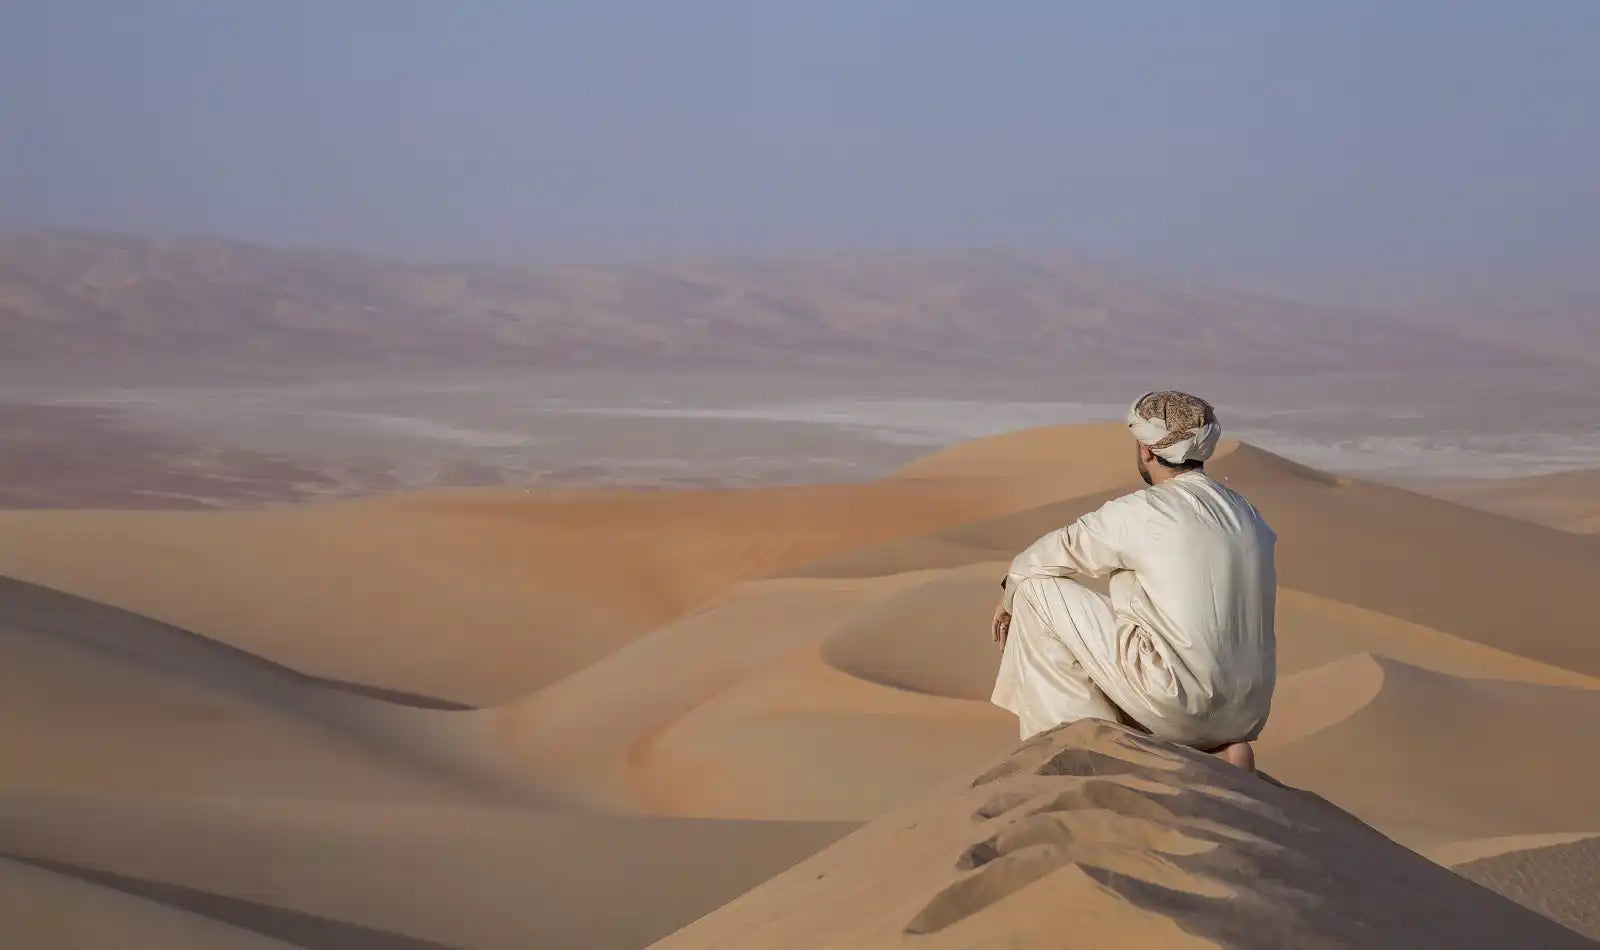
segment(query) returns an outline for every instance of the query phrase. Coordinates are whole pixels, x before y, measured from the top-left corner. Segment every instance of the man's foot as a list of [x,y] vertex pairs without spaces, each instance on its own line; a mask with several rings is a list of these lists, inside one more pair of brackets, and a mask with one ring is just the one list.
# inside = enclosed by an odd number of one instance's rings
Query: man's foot
[[1252,748],[1249,742],[1234,742],[1212,750],[1212,754],[1235,766],[1251,772],[1255,771],[1255,762]]

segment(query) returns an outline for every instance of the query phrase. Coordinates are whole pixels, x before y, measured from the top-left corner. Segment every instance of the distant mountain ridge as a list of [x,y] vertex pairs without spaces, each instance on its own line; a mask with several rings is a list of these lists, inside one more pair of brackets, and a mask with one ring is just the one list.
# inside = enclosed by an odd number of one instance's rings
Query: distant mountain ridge
[[1497,288],[1462,290],[1442,298],[1394,308],[1390,311],[1415,324],[1449,328],[1465,336],[1543,356],[1600,367],[1600,288]]
[[641,265],[487,266],[407,263],[338,251],[271,248],[211,239],[166,240],[124,235],[33,231],[0,240],[0,366],[58,369],[64,374],[139,367],[295,375],[331,368],[430,367],[872,371],[936,367],[1039,373],[1165,370],[1276,373],[1526,365],[1552,360],[1434,327],[1185,283],[1127,275],[1062,256],[1002,251],[960,251],[772,259],[704,259]]

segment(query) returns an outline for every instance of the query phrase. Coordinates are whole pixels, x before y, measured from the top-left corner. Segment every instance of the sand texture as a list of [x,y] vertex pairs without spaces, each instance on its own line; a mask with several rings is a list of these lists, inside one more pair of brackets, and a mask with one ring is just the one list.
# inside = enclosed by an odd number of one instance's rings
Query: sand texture
[[1505,946],[1584,947],[1589,941],[1408,851],[1317,796],[1245,772],[1200,753],[1158,742],[1111,723],[1083,720],[1035,738],[968,783],[895,810],[717,912],[655,946],[660,947],[1058,947],[1066,940],[1097,946],[1248,947]]
[[998,658],[986,630],[1005,562],[1034,537],[1137,485],[1124,430],[1114,425],[1029,430],[941,450],[875,483],[713,491],[435,491],[251,511],[0,511],[0,911],[17,946],[124,947],[568,947],[1059,946],[1073,937],[1091,946],[1585,946],[1600,912],[1595,843],[1600,837],[1600,644],[1593,605],[1600,537],[1310,469],[1249,445],[1227,444],[1211,468],[1256,503],[1280,534],[1279,692],[1258,752],[1265,778],[1101,724],[1074,725],[1018,750],[1015,720],[986,702]]
[[1576,470],[1543,475],[1494,479],[1437,479],[1417,481],[1418,490],[1474,507],[1579,533],[1600,534],[1600,470]]

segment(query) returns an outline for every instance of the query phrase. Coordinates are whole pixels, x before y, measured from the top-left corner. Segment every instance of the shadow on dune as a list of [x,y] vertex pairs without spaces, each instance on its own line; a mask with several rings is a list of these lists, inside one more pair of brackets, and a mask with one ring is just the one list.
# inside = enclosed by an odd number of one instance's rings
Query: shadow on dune
[[455,950],[448,945],[264,904],[215,894],[201,890],[107,872],[63,862],[0,851],[0,860],[8,860],[111,889],[225,923],[311,950]]
[[132,612],[9,577],[0,577],[0,626],[67,641],[120,658],[258,698],[268,693],[273,703],[282,702],[284,686],[327,690],[417,709],[463,712],[474,707],[423,695],[306,674],[248,652]]
[[878,818],[762,886],[655,945],[660,948],[744,947],[749,933],[760,933],[767,948],[919,946],[925,948],[1080,945],[1111,946],[1174,945],[1185,935],[1198,944],[1256,950],[1284,947],[1357,948],[1377,946],[1582,948],[1590,941],[1407,850],[1322,797],[1109,723],[1085,719],[1035,736],[963,788],[952,785]]

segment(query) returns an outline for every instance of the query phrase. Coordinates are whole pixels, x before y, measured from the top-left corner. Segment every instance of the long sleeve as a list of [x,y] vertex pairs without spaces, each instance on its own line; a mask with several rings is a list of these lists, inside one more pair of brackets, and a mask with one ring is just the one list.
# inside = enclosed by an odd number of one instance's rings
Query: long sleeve
[[1026,578],[1083,576],[1098,577],[1115,570],[1131,568],[1127,561],[1127,539],[1131,536],[1130,523],[1135,517],[1132,497],[1123,497],[1107,503],[1097,510],[1087,513],[1071,524],[1043,536],[1014,558],[1005,578],[1004,607],[1009,613],[1018,582]]

